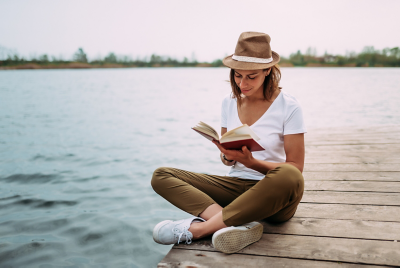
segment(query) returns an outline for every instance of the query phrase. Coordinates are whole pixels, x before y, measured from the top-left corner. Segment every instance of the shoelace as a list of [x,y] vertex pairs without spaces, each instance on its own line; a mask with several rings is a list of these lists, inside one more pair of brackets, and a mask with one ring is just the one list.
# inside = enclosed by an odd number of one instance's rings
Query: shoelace
[[191,244],[192,241],[191,234],[186,227],[185,227],[182,232],[178,229],[177,228],[173,228],[173,230],[172,230],[176,238],[177,235],[178,237],[178,241],[177,243],[179,244],[183,235],[185,234],[186,239],[185,243],[187,244]]

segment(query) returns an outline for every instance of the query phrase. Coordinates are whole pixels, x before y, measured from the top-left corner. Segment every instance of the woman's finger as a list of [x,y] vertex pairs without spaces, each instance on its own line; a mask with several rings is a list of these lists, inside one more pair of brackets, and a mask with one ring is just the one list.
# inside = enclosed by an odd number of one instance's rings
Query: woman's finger
[[226,150],[222,147],[218,141],[214,140],[212,142],[217,146],[222,153],[225,153]]

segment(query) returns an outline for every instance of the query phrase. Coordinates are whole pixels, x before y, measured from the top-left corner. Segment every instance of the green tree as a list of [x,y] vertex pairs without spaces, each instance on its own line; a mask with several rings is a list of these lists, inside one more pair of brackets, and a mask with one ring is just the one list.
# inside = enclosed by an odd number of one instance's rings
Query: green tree
[[84,52],[82,48],[79,48],[75,54],[74,53],[73,59],[74,61],[79,62],[87,63],[88,62],[87,57],[87,56]]
[[150,58],[150,64],[160,64],[162,61],[162,57],[158,55],[154,54],[152,54]]
[[218,67],[223,66],[223,63],[221,59],[216,59],[218,60],[215,60],[211,63],[213,67]]
[[373,46],[365,46],[362,51],[361,53],[364,54],[372,54],[376,53],[376,52]]
[[117,56],[112,52],[111,52],[104,58],[104,62],[109,63],[117,63]]
[[397,58],[400,58],[400,51],[399,47],[395,47],[391,49],[390,50],[390,56]]
[[48,62],[49,60],[48,55],[46,54],[44,54],[39,57],[39,61],[44,62]]
[[291,54],[289,58],[291,62],[295,65],[300,66],[305,65],[304,58],[304,57],[301,53],[299,49],[296,54]]

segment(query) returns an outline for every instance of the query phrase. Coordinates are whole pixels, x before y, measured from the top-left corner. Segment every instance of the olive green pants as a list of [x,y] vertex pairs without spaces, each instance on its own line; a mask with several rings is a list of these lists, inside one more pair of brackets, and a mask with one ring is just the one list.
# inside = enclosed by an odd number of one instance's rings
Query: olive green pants
[[304,189],[304,180],[300,170],[289,164],[284,164],[274,169],[269,171],[263,179],[259,181],[232,177],[202,174],[171,168],[162,167],[155,170],[151,183],[154,190],[161,196],[177,207],[197,217],[208,207],[213,204],[218,204],[223,207],[222,213],[224,223],[228,226],[238,226],[253,221],[258,221],[264,219],[271,222],[283,222],[288,220],[293,216],[302,197]]

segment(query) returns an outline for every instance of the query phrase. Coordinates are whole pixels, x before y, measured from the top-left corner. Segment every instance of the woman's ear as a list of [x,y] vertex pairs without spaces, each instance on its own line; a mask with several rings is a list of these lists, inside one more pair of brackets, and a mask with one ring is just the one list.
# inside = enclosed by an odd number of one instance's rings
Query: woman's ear
[[265,75],[266,76],[268,76],[269,75],[271,71],[271,67],[267,69]]

